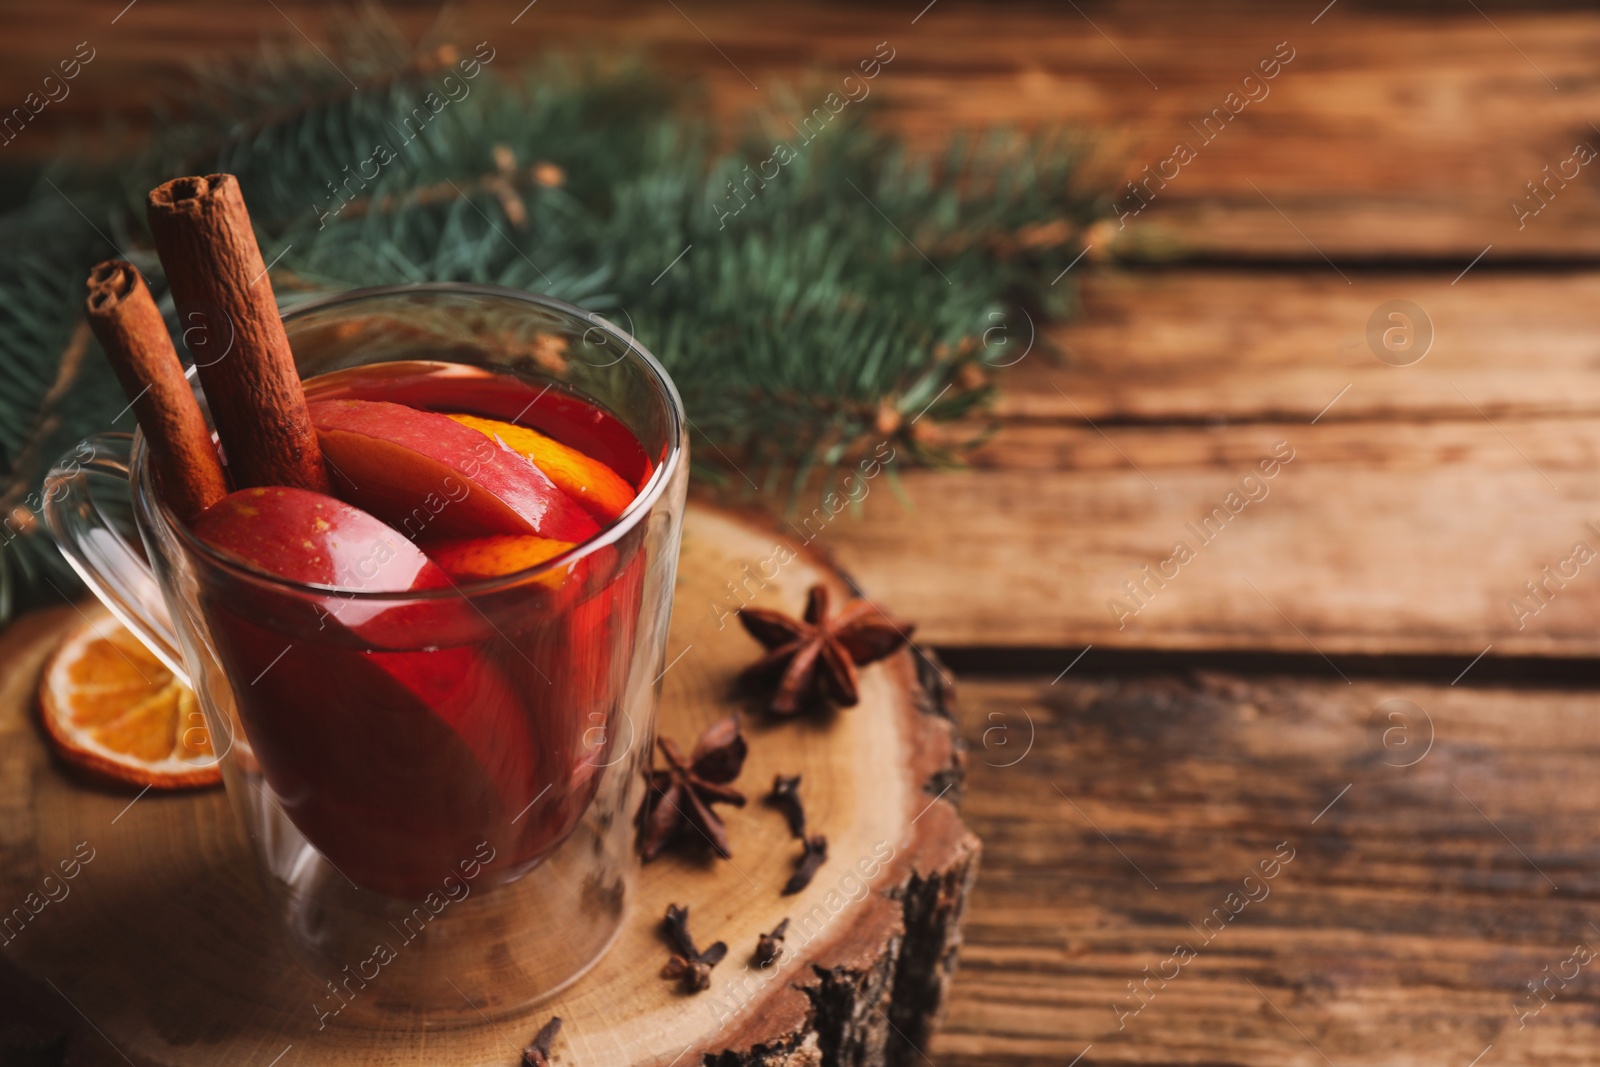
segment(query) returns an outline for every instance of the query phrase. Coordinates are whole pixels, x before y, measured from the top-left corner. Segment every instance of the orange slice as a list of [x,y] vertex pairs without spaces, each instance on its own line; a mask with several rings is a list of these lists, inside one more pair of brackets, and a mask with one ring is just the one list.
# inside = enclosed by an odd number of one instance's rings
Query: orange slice
[[[493,535],[482,537],[434,543],[425,549],[433,561],[453,577],[472,580],[508,575],[537,566],[572,548],[572,543],[525,535]],[[556,588],[565,576],[565,572],[554,572],[538,579],[546,584]]]
[[163,789],[191,788],[215,784],[222,779],[203,716],[193,692],[108,613],[99,610],[68,633],[46,665],[39,688],[42,723],[61,757],[70,763],[123,782]]
[[615,520],[636,496],[633,487],[606,465],[575,449],[527,427],[511,423],[462,414],[452,414],[450,418],[497,440],[506,448],[520,455],[539,468],[561,489],[598,521],[603,523]]

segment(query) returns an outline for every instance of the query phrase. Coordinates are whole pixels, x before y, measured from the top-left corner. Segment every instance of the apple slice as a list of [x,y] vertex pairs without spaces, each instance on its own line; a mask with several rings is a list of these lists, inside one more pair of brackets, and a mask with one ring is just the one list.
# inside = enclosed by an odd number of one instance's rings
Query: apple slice
[[578,544],[599,531],[595,521],[532,463],[445,415],[382,401],[331,400],[312,402],[308,407],[337,491],[343,497],[413,538],[465,537],[492,534],[531,535]]
[[199,538],[269,573],[297,582],[335,586],[354,591],[395,592],[448,586],[448,577],[402,534],[370,514],[333,497],[301,488],[270,486],[236,490],[205,510],[193,523],[192,529]]
[[298,488],[262,487],[234,492],[201,514],[192,525],[197,537],[259,569],[296,582],[338,586],[344,593],[300,593],[237,577],[204,583],[199,597],[211,637],[233,681],[234,703],[260,766],[285,812],[342,873],[368,889],[409,898],[421,897],[483,842],[503,856],[495,870],[506,871],[550,849],[577,820],[542,813],[537,835],[513,817],[548,786],[561,799],[590,787],[544,751],[553,744],[536,731],[527,696],[512,689],[498,660],[524,658],[509,638],[454,600],[368,602],[352,592],[394,593],[450,586],[450,577],[401,533],[347,502]]
[[[543,821],[544,836],[528,843],[526,822],[512,820],[544,788],[565,797],[570,785],[550,770],[526,700],[509,687],[491,644],[388,652],[361,651],[313,634],[260,625],[255,612],[241,614],[235,602],[203,601],[213,637],[232,678],[236,709],[277,804],[342,875],[373,891],[413,900],[439,889],[440,880],[484,843],[502,857],[494,866],[501,872],[571,829]],[[503,877],[485,875],[484,885]]]
[[615,521],[637,495],[633,487],[606,465],[573,448],[530,428],[508,422],[462,414],[453,414],[448,417],[487,436],[534,464],[600,523]]
[[377,647],[406,646],[410,631],[419,625],[460,640],[475,631],[474,619],[449,602],[368,602],[349,594],[403,592],[443,588],[453,584],[449,576],[401,533],[366,512],[333,497],[304,489],[277,486],[248,488],[231,493],[199,515],[191,526],[199,538],[263,571],[291,581],[339,587],[345,594],[293,596],[241,582],[230,584],[244,609],[281,621],[312,619],[320,633],[334,621],[361,641]]

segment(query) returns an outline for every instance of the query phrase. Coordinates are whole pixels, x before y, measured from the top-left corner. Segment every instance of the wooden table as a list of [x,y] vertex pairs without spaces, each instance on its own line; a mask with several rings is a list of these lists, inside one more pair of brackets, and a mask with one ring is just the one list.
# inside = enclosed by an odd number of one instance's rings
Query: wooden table
[[[1036,347],[1006,378],[1001,431],[966,472],[907,475],[914,511],[875,493],[864,521],[831,523],[821,540],[875,596],[918,623],[962,676],[971,762],[965,816],[986,844],[952,1005],[929,1059],[944,1066],[1103,1063],[1508,1065],[1600,1061],[1595,1038],[1600,855],[1586,817],[1597,805],[1600,570],[1574,558],[1577,542],[1600,551],[1600,310],[1600,203],[1586,165],[1529,190],[1600,139],[1599,17],[1567,5],[1306,3],[989,5],[953,0],[874,7],[711,3],[535,6],[468,0],[458,18],[514,55],[557,43],[638,44],[709,81],[718,112],[734,115],[798,69],[843,70],[885,39],[898,49],[892,72],[876,84],[897,123],[924,144],[958,124],[1066,122],[1105,130],[1140,180],[1187,141],[1195,156],[1083,265],[1085,318],[1047,333],[1069,356],[1057,365]],[[305,0],[239,8],[144,0],[110,24],[125,0],[29,8],[26,32],[0,35],[0,89],[19,99],[51,57],[92,34],[103,55],[54,119],[137,108],[141,85],[197,53],[248,48],[260,33],[323,33],[325,6]],[[1194,130],[1262,60],[1293,50],[1272,81],[1210,142]],[[1427,355],[1384,349],[1384,330],[1428,325]],[[434,17],[425,4],[398,14],[414,34]],[[1273,478],[1246,480],[1278,450]]]

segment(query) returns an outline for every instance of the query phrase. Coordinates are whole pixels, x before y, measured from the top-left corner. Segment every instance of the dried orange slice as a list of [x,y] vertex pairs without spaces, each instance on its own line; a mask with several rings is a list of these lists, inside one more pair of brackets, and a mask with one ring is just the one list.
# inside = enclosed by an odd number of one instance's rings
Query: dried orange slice
[[222,778],[203,717],[193,692],[106,611],[94,612],[68,633],[46,664],[39,690],[42,723],[63,760],[123,782],[165,789],[191,788],[215,784]]

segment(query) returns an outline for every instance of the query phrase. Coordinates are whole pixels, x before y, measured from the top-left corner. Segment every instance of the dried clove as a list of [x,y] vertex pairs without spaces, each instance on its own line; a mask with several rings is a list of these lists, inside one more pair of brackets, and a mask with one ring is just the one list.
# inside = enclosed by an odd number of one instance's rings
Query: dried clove
[[699,738],[691,756],[686,759],[673,739],[662,737],[657,739],[667,767],[646,772],[651,786],[640,812],[639,848],[644,861],[656,858],[669,844],[679,840],[704,841],[725,858],[732,855],[724,824],[711,805],[718,802],[743,807],[747,800],[742,793],[726,784],[738,776],[748,750],[736,715],[712,725]]
[[664,978],[679,979],[685,992],[695,993],[709,988],[711,971],[727,954],[727,945],[721,941],[714,942],[703,951],[698,949],[688,929],[688,908],[669,904],[662,924],[663,933],[678,951],[664,965],[661,973]]
[[783,895],[791,895],[799,892],[809,885],[816,872],[827,859],[828,849],[827,837],[819,834],[804,838],[804,850],[798,861],[796,869],[782,890]]
[[802,840],[805,838],[806,816],[802,800],[799,795],[801,776],[776,775],[771,790],[766,799],[767,803],[781,810],[784,815],[793,836]]
[[550,1049],[561,1029],[562,1021],[561,1017],[552,1017],[538,1032],[527,1047],[521,1053],[521,1067],[550,1067]]
[[790,919],[786,916],[771,932],[760,934],[754,956],[754,960],[758,967],[766,967],[776,960],[785,950],[784,942]]
[[681,980],[681,984],[685,992],[694,993],[706,990],[710,984],[710,972],[713,965],[700,960],[687,960],[680,956],[673,955],[661,971],[663,977]]

